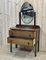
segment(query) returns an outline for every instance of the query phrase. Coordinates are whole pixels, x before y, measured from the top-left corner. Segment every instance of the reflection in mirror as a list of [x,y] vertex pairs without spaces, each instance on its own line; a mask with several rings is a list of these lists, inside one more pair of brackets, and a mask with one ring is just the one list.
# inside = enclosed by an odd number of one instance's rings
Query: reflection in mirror
[[31,23],[33,21],[34,11],[33,6],[28,2],[26,2],[22,5],[21,10],[21,18],[24,23],[27,24]]

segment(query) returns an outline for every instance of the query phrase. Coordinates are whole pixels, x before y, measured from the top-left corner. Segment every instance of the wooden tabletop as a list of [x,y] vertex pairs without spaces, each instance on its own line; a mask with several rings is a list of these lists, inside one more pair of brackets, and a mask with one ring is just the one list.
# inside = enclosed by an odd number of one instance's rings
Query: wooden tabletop
[[37,28],[33,28],[23,27],[11,27],[13,28],[9,28],[13,30],[18,30],[23,31],[21,30],[26,31],[37,31],[38,29]]

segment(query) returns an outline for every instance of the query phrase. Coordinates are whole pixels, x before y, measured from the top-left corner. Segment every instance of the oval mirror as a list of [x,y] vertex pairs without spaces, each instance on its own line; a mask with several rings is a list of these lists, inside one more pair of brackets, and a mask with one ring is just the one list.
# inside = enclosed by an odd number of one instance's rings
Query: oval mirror
[[33,6],[28,2],[26,2],[22,5],[21,10],[21,15],[22,21],[26,24],[28,24],[32,22],[33,21],[34,11]]

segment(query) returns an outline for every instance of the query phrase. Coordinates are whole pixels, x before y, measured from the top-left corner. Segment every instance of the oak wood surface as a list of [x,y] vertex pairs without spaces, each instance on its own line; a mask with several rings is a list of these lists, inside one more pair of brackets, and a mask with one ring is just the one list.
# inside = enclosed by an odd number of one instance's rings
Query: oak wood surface
[[17,37],[22,37],[29,38],[33,38],[34,36],[34,32],[31,32],[27,31],[29,32],[25,31],[20,31],[14,30],[10,30],[9,33],[10,36]]
[[16,44],[21,45],[29,46],[33,46],[32,42],[33,44],[33,40],[26,39],[28,40],[19,38],[14,38],[8,37],[7,39],[8,43]]

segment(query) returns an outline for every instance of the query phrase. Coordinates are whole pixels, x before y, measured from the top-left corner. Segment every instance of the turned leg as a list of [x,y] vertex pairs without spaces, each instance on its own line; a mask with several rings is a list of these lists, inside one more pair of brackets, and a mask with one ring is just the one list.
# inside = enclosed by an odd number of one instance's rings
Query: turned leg
[[12,52],[12,43],[10,43],[10,52]]

